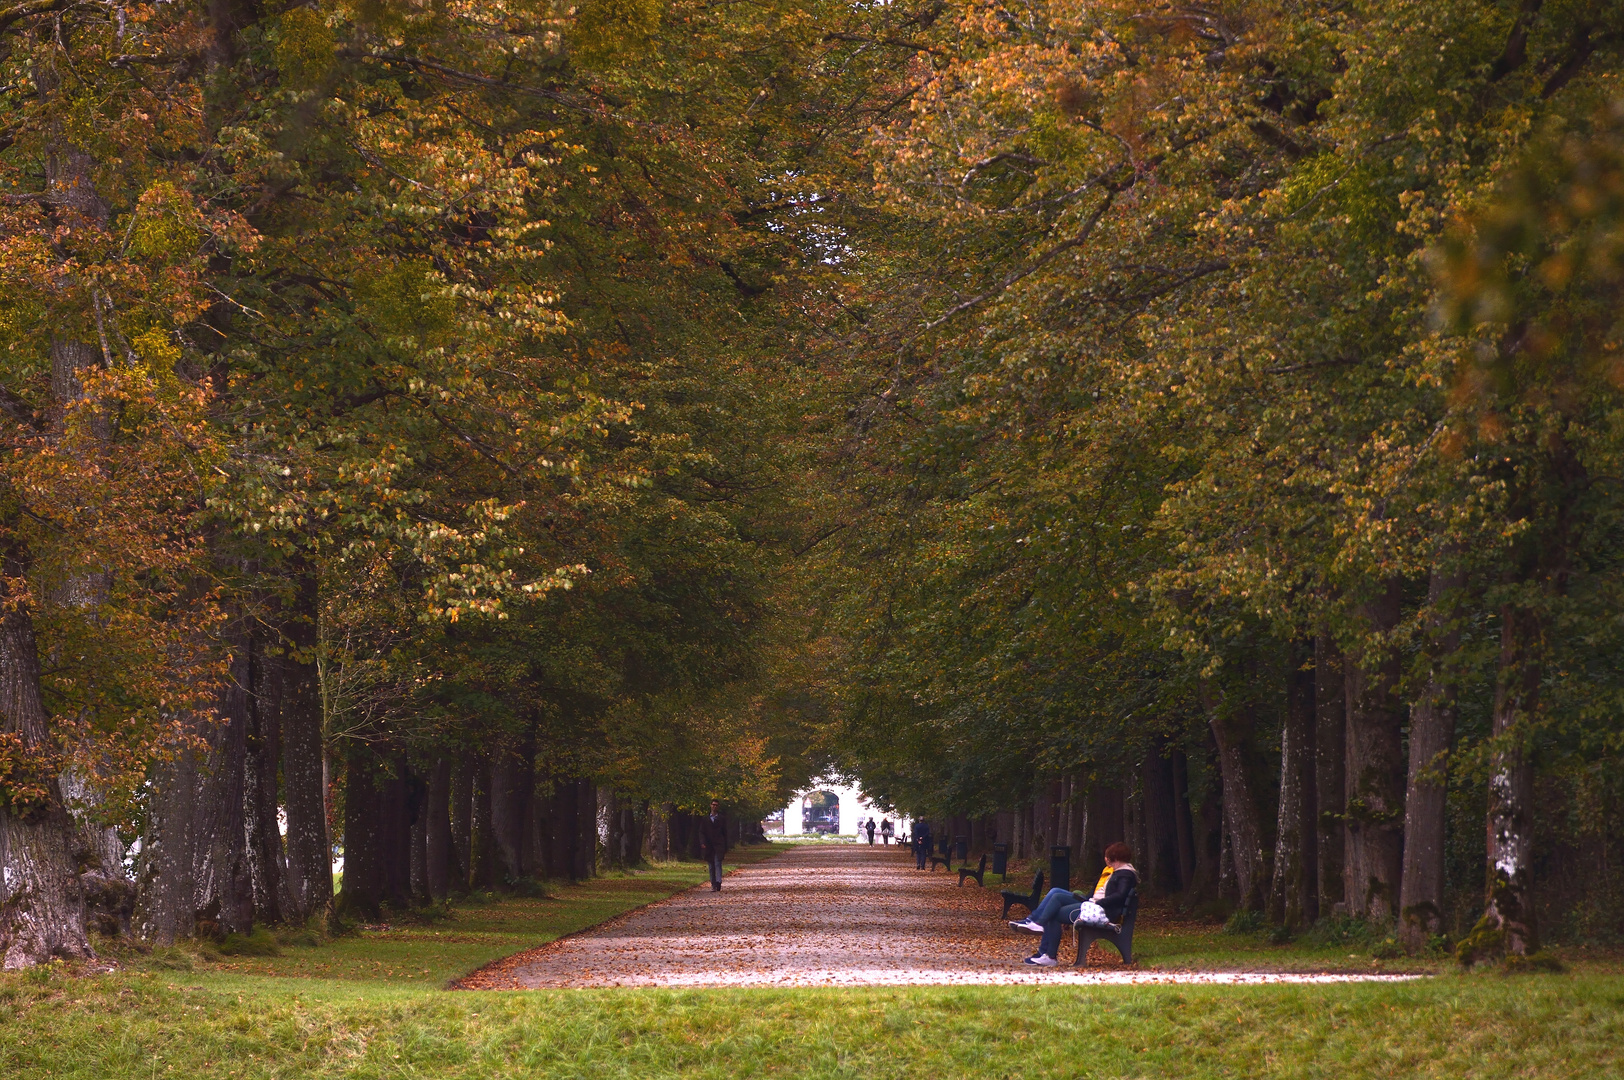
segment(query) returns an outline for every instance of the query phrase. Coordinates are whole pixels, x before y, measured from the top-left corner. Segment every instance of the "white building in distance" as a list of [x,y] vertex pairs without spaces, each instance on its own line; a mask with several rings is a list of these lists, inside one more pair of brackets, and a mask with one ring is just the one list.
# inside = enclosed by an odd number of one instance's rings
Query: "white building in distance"
[[[874,808],[858,787],[826,778],[820,778],[792,797],[781,813],[782,820],[767,819],[763,826],[769,834],[798,835],[817,833],[854,836],[860,823],[873,817],[877,825],[888,816]],[[891,816],[897,836],[909,832],[910,822],[908,818]]]

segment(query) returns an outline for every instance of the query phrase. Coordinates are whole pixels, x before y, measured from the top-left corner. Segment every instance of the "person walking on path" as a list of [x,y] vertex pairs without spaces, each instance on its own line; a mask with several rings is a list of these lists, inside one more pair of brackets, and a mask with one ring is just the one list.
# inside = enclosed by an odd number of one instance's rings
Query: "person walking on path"
[[876,825],[874,820],[871,816],[866,823],[866,831],[869,845],[873,847],[876,833]]
[[712,891],[721,891],[722,861],[727,849],[727,835],[726,820],[720,809],[719,801],[712,800],[709,816],[701,821],[700,832],[700,841],[701,851],[708,864]]
[[1138,884],[1137,872],[1131,864],[1131,850],[1125,843],[1117,842],[1108,846],[1104,852],[1106,866],[1094,893],[1090,896],[1063,889],[1052,889],[1027,920],[1010,923],[1010,927],[1042,933],[1039,951],[1025,960],[1026,965],[1053,966],[1057,963],[1059,943],[1065,927],[1077,922],[1086,905],[1097,905],[1114,930],[1123,918],[1129,896]]
[[915,823],[913,834],[913,847],[916,859],[916,869],[922,870],[926,869],[926,861],[930,853],[932,837],[929,823],[923,820]]
[[888,817],[882,821],[880,828],[880,834],[882,838],[882,844],[888,847],[894,834],[894,824]]

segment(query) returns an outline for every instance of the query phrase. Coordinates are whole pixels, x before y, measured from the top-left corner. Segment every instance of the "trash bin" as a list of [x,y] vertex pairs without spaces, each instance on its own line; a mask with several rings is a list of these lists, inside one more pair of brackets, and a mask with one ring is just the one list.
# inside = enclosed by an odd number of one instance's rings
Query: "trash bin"
[[1070,889],[1070,865],[1071,847],[1067,845],[1056,845],[1051,848],[1050,869],[1050,888]]
[[968,837],[961,835],[954,837],[954,843],[958,860],[962,863],[967,862],[968,850]]
[[993,855],[992,872],[1002,877],[1007,876],[1007,868],[1009,849],[1009,843],[995,843],[992,849]]
[[939,839],[939,854],[945,857],[949,856],[951,849],[951,838],[944,834]]

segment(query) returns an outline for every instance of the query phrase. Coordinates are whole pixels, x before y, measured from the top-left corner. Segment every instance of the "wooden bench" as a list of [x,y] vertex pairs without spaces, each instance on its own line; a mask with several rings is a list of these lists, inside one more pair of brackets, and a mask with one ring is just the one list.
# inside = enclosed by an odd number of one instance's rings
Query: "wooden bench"
[[928,856],[929,865],[928,869],[931,873],[939,865],[946,870],[951,870],[952,855],[950,850],[947,854],[932,855]]
[[1115,932],[1103,927],[1079,923],[1074,924],[1074,940],[1077,951],[1074,966],[1085,966],[1090,945],[1097,940],[1104,941],[1116,947],[1126,965],[1132,963],[1132,940],[1138,902],[1137,887],[1130,891],[1126,902],[1120,931]]
[[959,886],[962,887],[967,878],[973,878],[979,886],[984,887],[983,879],[987,869],[988,856],[984,853],[981,857],[977,868],[973,870],[966,865],[959,868]]
[[1003,912],[1001,918],[1007,919],[1012,905],[1018,905],[1025,906],[1029,912],[1034,911],[1043,896],[1044,872],[1040,870],[1035,877],[1031,894],[1025,895],[1010,891],[1000,892],[1003,900]]

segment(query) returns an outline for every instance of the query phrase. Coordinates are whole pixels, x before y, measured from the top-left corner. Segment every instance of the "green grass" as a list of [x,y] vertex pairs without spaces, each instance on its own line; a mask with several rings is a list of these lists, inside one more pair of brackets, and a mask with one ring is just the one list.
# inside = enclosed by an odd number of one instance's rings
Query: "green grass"
[[12,978],[0,990],[0,1074],[16,1080],[179,1076],[264,1078],[731,1077],[1055,1077],[1608,1077],[1624,1069],[1624,981],[1615,975],[1449,976],[1422,983],[1325,987],[922,988],[853,990],[567,991],[450,994],[400,982],[308,981],[219,973],[175,979],[150,972],[35,983]]
[[[447,920],[401,923],[312,947],[282,943],[276,955],[213,956],[177,951],[130,957],[122,972],[75,978],[58,969],[0,977],[0,1076],[8,1080],[251,1078],[724,1078],[766,1076],[884,1080],[888,1078],[1275,1077],[1603,1077],[1624,1075],[1624,965],[1571,954],[1567,973],[1516,976],[1453,973],[1413,983],[1324,986],[954,987],[838,990],[592,990],[501,993],[446,991],[445,982],[489,961],[602,920],[703,879],[698,864],[672,864],[644,873],[557,887],[553,899],[511,897],[459,906]],[[1142,938],[1148,959],[1161,966],[1203,957],[1219,966],[1256,966],[1333,947],[1180,925]],[[755,861],[767,853],[746,848],[740,861]]]

